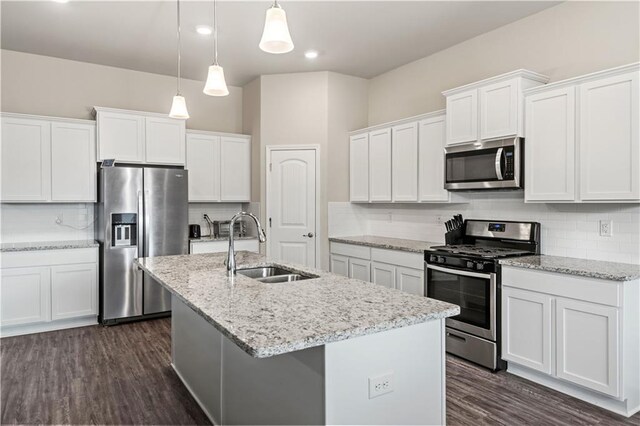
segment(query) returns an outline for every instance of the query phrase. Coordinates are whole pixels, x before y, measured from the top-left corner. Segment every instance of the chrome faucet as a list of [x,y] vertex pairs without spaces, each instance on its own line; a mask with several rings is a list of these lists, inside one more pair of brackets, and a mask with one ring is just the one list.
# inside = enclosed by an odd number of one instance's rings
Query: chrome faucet
[[264,231],[258,219],[254,214],[245,212],[239,212],[233,216],[230,222],[229,229],[229,244],[228,255],[226,264],[228,273],[231,276],[235,275],[236,271],[235,253],[234,246],[234,228],[235,222],[239,219],[244,216],[250,217],[255,221],[257,229],[259,242],[264,243],[266,240],[266,236]]

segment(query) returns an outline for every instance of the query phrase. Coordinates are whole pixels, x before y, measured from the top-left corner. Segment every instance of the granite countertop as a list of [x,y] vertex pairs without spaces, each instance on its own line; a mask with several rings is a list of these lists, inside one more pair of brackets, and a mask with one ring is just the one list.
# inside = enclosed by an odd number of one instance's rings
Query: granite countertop
[[500,261],[501,265],[532,269],[574,275],[613,281],[631,281],[640,278],[640,265],[634,264],[621,263],[564,257],[543,255],[519,257],[502,260]]
[[333,237],[329,237],[329,241],[334,242],[358,245],[367,246],[377,248],[397,250],[405,251],[409,252],[422,253],[433,246],[442,245],[445,243],[430,242],[386,237],[365,235],[363,236]]
[[223,263],[227,253],[187,255],[142,258],[135,261],[139,266],[251,356],[262,358],[309,348],[347,339],[457,315],[460,311],[458,306],[314,269],[275,262],[266,262],[264,256],[240,250],[235,257],[240,268],[270,265],[276,265],[300,272],[318,276],[318,278],[285,283],[262,283],[239,274],[229,278]]
[[83,248],[98,247],[99,243],[93,240],[67,240],[65,241],[50,241],[28,242],[0,243],[0,252],[17,252],[28,251],[49,250],[70,249]]
[[[228,241],[229,237],[213,237],[206,235],[208,236],[203,236],[199,238],[189,238],[190,243],[191,242],[207,242],[224,241]],[[233,239],[237,241],[242,240],[256,240],[259,238],[256,236],[245,236],[239,237],[237,236]]]

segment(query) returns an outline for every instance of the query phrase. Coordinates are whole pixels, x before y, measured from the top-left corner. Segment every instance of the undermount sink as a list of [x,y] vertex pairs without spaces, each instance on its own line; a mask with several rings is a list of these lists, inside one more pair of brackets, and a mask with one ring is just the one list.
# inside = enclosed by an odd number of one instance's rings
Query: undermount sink
[[296,281],[304,280],[318,277],[300,273],[279,267],[271,266],[266,267],[262,267],[238,269],[237,268],[236,273],[256,280],[265,283],[276,283]]

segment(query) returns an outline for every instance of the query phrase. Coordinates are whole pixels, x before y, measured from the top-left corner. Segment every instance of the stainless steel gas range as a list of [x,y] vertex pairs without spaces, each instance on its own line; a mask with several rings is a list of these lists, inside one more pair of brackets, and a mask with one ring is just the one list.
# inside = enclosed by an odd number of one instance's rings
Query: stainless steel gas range
[[460,305],[461,313],[446,320],[446,348],[448,352],[494,370],[504,369],[505,363],[501,359],[500,324],[501,276],[500,259],[539,253],[540,231],[540,224],[535,222],[465,220],[463,230],[461,244],[435,246],[425,252],[425,293],[427,297]]

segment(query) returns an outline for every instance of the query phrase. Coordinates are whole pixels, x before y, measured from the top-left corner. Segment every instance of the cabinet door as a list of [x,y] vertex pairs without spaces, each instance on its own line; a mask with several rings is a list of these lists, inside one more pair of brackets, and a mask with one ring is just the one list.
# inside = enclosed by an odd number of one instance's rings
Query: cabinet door
[[372,262],[371,265],[372,282],[376,284],[384,286],[390,288],[396,288],[396,275],[395,266],[388,264],[377,262]]
[[48,201],[50,197],[51,186],[50,182],[50,122],[38,120],[15,118],[2,118],[2,133],[0,141],[1,175],[1,193],[2,201]]
[[251,197],[251,143],[250,139],[237,137],[232,137],[222,136],[221,141],[221,201],[249,201]]
[[145,117],[140,115],[112,112],[97,112],[98,160],[111,159],[115,159],[124,162],[141,163],[145,161]]
[[557,377],[615,397],[619,397],[619,321],[617,308],[569,299],[558,299],[556,303],[556,339],[557,361]]
[[513,136],[518,135],[519,93],[519,79],[514,79],[489,85],[479,89],[480,103],[480,139],[486,139]]
[[391,170],[391,129],[384,129],[369,133],[369,185],[370,201],[389,202],[392,200],[392,190],[391,183],[392,179]]
[[185,121],[171,118],[153,117],[145,117],[145,162],[151,164],[166,164],[185,165]]
[[575,105],[575,87],[567,87],[527,96],[525,103],[526,116],[525,123],[527,137],[525,143],[525,201],[574,201],[576,196],[575,185],[575,128],[576,124]]
[[330,271],[335,274],[340,275],[347,277],[349,276],[349,261],[348,257],[339,255],[331,254],[330,257]]
[[640,122],[638,73],[635,72],[582,84],[580,88],[580,156],[580,195],[582,200],[640,200],[640,149],[639,130]]
[[355,202],[364,202],[369,201],[369,134],[350,136],[350,201]]
[[423,271],[411,268],[401,267],[396,267],[396,288],[405,292],[421,296],[424,296],[424,284]]
[[403,202],[413,202],[418,201],[418,123],[415,122],[392,127],[392,201]]
[[51,201],[85,201],[92,202],[96,200],[96,179],[95,126],[88,124],[53,122],[51,126]]
[[552,361],[551,351],[552,335],[551,331],[552,323],[552,298],[548,295],[503,286],[502,293],[502,359],[507,360],[548,374],[552,373]]
[[420,121],[418,130],[419,138],[419,201],[449,201],[449,192],[444,189],[444,155],[445,133],[445,115],[427,119]]
[[10,268],[1,270],[0,292],[1,302],[0,325],[9,326],[48,321],[50,320],[50,271],[48,267],[31,267],[29,268]]
[[448,96],[446,97],[447,144],[453,144],[474,141],[478,140],[478,110],[477,89]]
[[77,265],[69,265],[53,266],[51,269],[51,316],[52,320],[56,320],[93,315],[97,315],[97,273],[95,264],[79,264]]
[[189,201],[220,201],[220,173],[221,168],[220,153],[220,136],[197,134],[187,134],[187,150],[186,167],[188,170],[188,197]]
[[371,263],[370,261],[354,258],[349,258],[349,277],[356,279],[369,282],[371,281],[371,276],[370,271],[371,267]]

